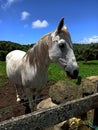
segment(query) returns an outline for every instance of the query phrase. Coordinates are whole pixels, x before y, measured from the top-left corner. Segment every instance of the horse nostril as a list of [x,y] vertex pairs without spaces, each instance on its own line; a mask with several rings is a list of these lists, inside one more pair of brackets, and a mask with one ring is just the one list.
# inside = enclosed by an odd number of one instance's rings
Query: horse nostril
[[76,69],[76,70],[73,71],[73,74],[76,79],[77,77],[79,72],[80,71]]
[[69,71],[66,71],[67,77],[71,77],[72,79],[76,79],[78,77],[79,69],[76,69],[71,72]]

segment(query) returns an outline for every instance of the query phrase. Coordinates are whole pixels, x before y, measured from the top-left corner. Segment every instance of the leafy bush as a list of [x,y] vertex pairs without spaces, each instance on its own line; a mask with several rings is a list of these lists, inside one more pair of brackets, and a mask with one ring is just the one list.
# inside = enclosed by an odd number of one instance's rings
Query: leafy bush
[[98,58],[98,43],[94,43],[96,44],[93,43],[91,44],[73,44],[74,52],[77,60],[79,61],[84,60],[85,62],[89,60],[97,60]]
[[[73,47],[75,55],[77,60],[80,61],[82,60],[86,62],[89,60],[97,60],[98,58],[98,43],[94,44],[94,43],[90,44],[73,44]],[[0,60],[3,61],[5,60],[5,56],[8,55],[6,54],[13,50],[19,49],[20,50],[26,51],[34,45],[35,44],[26,45],[22,45],[8,41],[0,41]]]
[[0,61],[5,61],[5,58],[7,54],[11,51],[19,49],[18,50],[28,51],[27,50],[32,46],[34,45],[30,44],[32,45],[22,45],[8,41],[0,41]]

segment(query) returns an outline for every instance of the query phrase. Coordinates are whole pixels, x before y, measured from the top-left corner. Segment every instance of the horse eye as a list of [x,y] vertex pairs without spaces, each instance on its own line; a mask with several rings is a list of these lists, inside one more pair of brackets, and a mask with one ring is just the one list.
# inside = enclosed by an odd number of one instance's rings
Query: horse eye
[[59,46],[61,49],[65,48],[65,44],[64,43],[60,43]]

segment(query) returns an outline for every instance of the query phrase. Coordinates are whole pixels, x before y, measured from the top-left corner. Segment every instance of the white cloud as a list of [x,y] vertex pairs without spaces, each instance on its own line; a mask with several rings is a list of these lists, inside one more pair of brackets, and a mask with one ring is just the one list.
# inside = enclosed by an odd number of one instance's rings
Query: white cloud
[[32,28],[43,28],[48,26],[49,25],[47,21],[46,20],[40,21],[41,20],[37,20],[33,22],[32,23]]
[[77,41],[77,43],[81,43],[82,44],[83,43],[84,44],[97,43],[98,43],[98,36],[94,35],[96,36],[87,37],[89,38],[84,38],[81,40]]
[[1,8],[6,9],[10,7],[13,3],[21,1],[22,0],[6,0],[6,2],[4,3],[2,3]]
[[30,13],[26,11],[23,11],[21,14],[21,20],[25,20],[29,17]]

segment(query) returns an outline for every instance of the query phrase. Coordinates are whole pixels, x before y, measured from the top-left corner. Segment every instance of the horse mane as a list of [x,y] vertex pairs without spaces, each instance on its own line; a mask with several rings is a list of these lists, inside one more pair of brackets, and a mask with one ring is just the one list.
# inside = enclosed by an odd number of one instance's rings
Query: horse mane
[[[52,40],[51,33],[47,33],[49,34],[44,35],[32,48],[27,51],[24,57],[26,58],[26,62],[29,61],[29,64],[35,66],[35,65],[39,65],[43,64],[43,58],[44,60],[48,59],[44,57],[48,56],[49,58],[48,52],[48,48],[52,46]],[[65,28],[62,28],[61,33],[64,33],[66,36],[66,40],[67,42],[70,46],[72,49],[72,45],[70,43],[71,40],[69,32],[68,33],[67,28],[63,27]]]
[[49,57],[48,54],[48,44],[51,44],[52,41],[50,40],[52,40],[50,34],[51,33],[47,34],[40,39],[32,48],[27,51],[24,57],[26,58],[26,61],[29,61],[29,64],[35,66],[36,65],[40,66],[39,65],[43,64],[43,58],[44,60],[48,58],[45,58],[46,56]]

